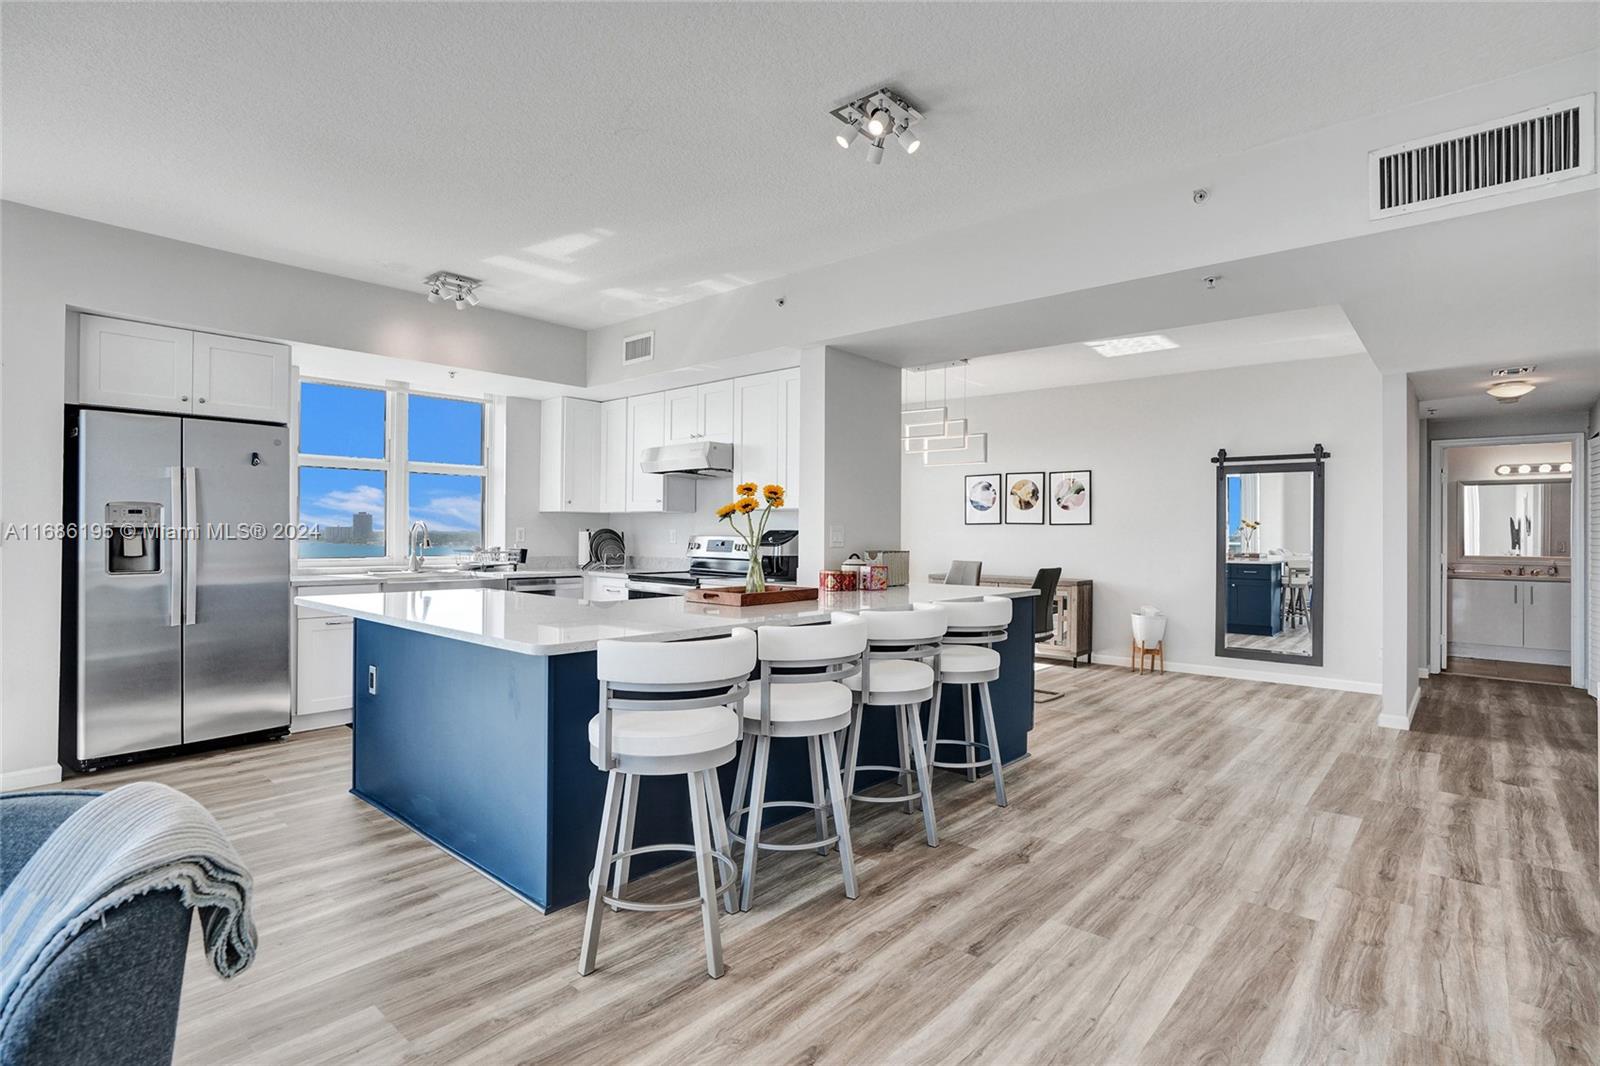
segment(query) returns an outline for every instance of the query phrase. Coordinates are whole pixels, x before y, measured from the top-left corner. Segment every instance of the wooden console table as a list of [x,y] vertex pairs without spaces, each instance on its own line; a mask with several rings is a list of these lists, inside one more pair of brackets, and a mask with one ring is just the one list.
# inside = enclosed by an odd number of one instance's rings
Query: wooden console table
[[[1093,580],[1062,577],[1058,584],[1055,600],[1055,637],[1046,645],[1072,657],[1072,665],[1076,668],[1080,656],[1092,665],[1092,648]],[[1022,575],[983,575],[979,584],[1000,587],[1032,587],[1035,578]],[[945,573],[928,574],[930,582],[941,583],[945,581]]]

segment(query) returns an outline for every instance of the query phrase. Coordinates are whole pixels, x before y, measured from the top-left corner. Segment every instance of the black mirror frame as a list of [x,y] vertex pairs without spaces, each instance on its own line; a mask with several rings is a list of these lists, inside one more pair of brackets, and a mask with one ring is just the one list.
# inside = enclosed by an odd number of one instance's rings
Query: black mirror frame
[[[1276,662],[1315,667],[1323,666],[1324,631],[1323,622],[1327,583],[1325,570],[1324,529],[1325,506],[1324,493],[1325,462],[1217,462],[1217,483],[1215,623],[1215,654],[1219,657]],[[1234,474],[1307,472],[1313,475],[1313,538],[1312,553],[1313,593],[1310,606],[1312,633],[1312,653],[1308,656],[1250,648],[1231,648],[1226,645],[1228,476]]]

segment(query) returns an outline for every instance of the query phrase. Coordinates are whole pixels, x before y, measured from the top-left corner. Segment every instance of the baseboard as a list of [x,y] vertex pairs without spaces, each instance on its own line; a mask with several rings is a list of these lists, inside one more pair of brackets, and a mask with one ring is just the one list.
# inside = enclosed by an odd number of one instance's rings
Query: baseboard
[[1419,680],[1424,680],[1431,676],[1431,671],[1427,666],[1417,668],[1417,675]]
[[[1381,684],[1377,682],[1364,682],[1351,679],[1280,673],[1207,664],[1169,662],[1165,664],[1168,672],[1200,675],[1322,689],[1327,689],[1376,695],[1381,694]],[[1132,668],[1132,657],[1121,656],[1095,651],[1094,664]]]
[[1532,649],[1452,643],[1448,647],[1449,658],[1464,658],[1558,666],[1571,666],[1571,656],[1570,651]]
[[1385,714],[1380,714],[1377,724],[1381,727],[1403,730],[1409,730],[1419,704],[1422,691],[1420,685],[1413,693],[1404,717]]
[[59,764],[52,763],[47,765],[0,773],[0,792],[41,786],[60,782],[63,778],[62,770]]

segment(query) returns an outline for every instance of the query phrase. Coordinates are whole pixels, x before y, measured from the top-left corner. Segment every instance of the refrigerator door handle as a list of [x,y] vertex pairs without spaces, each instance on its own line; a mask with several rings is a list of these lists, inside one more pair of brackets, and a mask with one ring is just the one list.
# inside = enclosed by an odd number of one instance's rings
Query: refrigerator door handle
[[[183,610],[182,591],[184,579],[176,545],[163,545],[168,573],[168,627],[181,626]],[[182,468],[172,466],[169,470],[170,484],[170,501],[164,536],[170,534],[182,539]]]
[[187,626],[196,624],[197,607],[198,549],[199,536],[198,517],[198,488],[197,467],[190,466],[183,469],[185,491],[184,512],[184,599],[183,624]]

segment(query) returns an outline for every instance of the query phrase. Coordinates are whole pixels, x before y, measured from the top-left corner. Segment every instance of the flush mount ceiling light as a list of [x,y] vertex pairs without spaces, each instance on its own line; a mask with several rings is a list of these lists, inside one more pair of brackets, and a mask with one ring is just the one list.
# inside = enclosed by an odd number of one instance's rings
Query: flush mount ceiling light
[[1486,390],[1487,394],[1502,403],[1508,404],[1517,402],[1520,398],[1534,391],[1536,386],[1529,382],[1521,380],[1509,380],[1494,384]]
[[1541,475],[1568,474],[1572,473],[1572,462],[1544,462],[1536,464],[1501,464],[1495,467],[1494,471],[1496,475],[1504,477],[1511,476],[1527,475],[1536,473]]
[[847,127],[834,138],[841,148],[848,149],[860,138],[868,140],[867,161],[875,165],[881,163],[887,139],[893,138],[909,156],[920,148],[920,137],[911,129],[923,119],[922,113],[897,92],[887,87],[882,87],[860,98],[833,109],[830,114]]
[[430,303],[450,302],[456,310],[463,310],[469,306],[477,306],[481,301],[474,290],[483,283],[481,280],[460,275],[447,271],[438,271],[424,279],[428,299]]
[[1095,350],[1104,357],[1116,357],[1177,348],[1179,346],[1169,338],[1162,335],[1143,335],[1086,342],[1087,346]]

